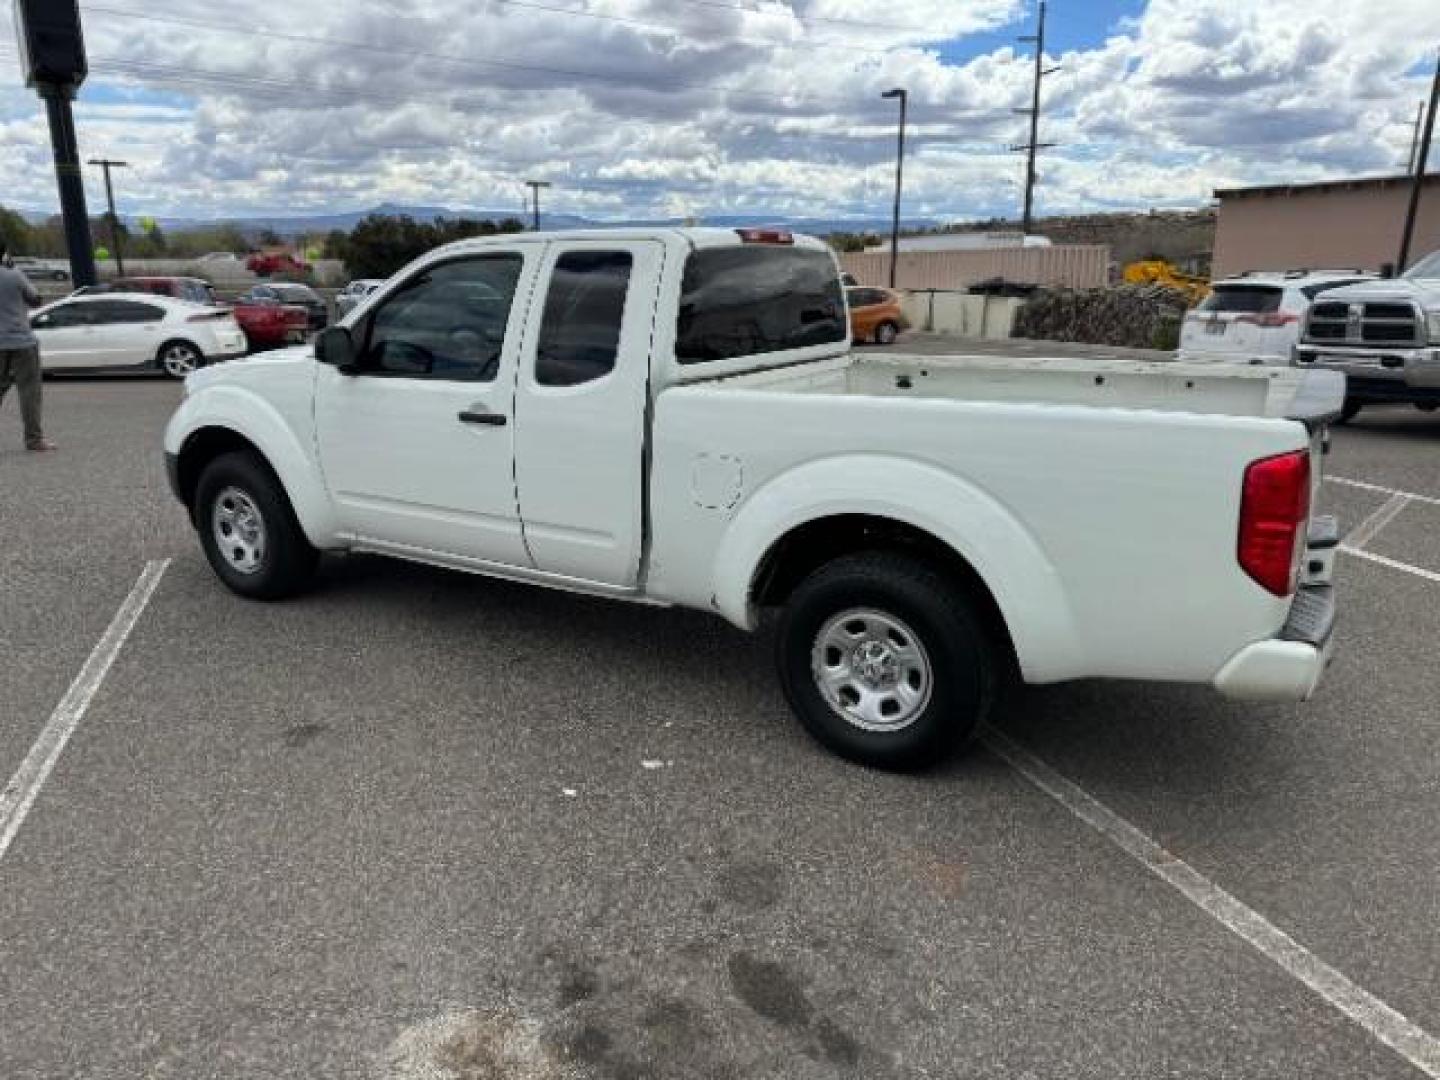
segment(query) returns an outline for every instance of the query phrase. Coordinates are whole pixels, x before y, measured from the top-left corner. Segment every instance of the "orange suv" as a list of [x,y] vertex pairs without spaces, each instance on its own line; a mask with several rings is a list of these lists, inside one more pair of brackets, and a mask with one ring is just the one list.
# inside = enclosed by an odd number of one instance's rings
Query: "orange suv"
[[853,339],[858,342],[872,342],[887,346],[895,341],[901,331],[909,329],[910,325],[902,310],[900,293],[887,289],[861,286],[846,289],[850,307]]

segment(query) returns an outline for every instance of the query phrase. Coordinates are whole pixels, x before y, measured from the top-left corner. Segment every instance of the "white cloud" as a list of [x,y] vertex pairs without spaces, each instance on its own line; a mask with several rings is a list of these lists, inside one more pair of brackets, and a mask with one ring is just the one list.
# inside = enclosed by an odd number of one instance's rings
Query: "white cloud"
[[[911,92],[911,157],[907,171],[907,210],[918,215],[981,216],[1012,211],[1018,200],[1019,161],[1005,146],[1021,137],[1030,63],[1007,46],[960,64],[941,61],[940,43],[1000,27],[1027,28],[1023,0],[752,0],[635,0],[294,0],[235,31],[236,22],[210,1],[97,0],[86,8],[93,77],[76,111],[85,153],[124,157],[135,165],[123,178],[124,205],[137,212],[198,216],[352,209],[388,200],[518,210],[526,177],[551,178],[550,207],[603,217],[739,212],[884,217],[888,207],[896,108],[878,94],[896,84]],[[1440,5],[1431,0],[1379,0],[1322,7],[1306,0],[1150,0],[1143,14],[1094,47],[1057,58],[1063,69],[1047,83],[1046,138],[1062,144],[1042,161],[1041,210],[1199,203],[1214,186],[1396,170],[1403,158],[1424,78],[1410,73],[1440,38]],[[44,113],[28,90],[0,89],[1,202],[29,206],[54,204]],[[14,80],[14,69],[0,38],[0,81]],[[125,86],[169,93],[125,96]]]

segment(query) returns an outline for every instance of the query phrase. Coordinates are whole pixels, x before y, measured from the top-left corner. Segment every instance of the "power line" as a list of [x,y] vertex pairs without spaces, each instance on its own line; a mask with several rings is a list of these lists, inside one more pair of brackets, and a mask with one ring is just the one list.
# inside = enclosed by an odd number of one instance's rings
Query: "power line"
[[[921,26],[880,23],[835,16],[803,16],[796,14],[794,18],[803,23],[820,23],[847,26],[862,29],[877,29],[905,33],[932,33],[934,28]],[[750,14],[769,14],[746,5],[722,0],[684,0],[692,5],[739,11]]]
[[[146,61],[91,56],[92,74],[114,73],[125,77],[212,92],[254,95],[282,99],[300,108],[318,104],[349,106],[359,103],[387,104],[402,107],[420,104],[442,104],[459,108],[458,99],[477,95],[495,88],[481,87],[452,91],[448,97],[432,94],[422,102],[411,95],[386,93],[370,88],[340,88],[313,82],[278,80],[270,77],[192,68]],[[878,141],[889,136],[878,131],[849,135],[775,130],[772,134],[775,138],[804,140],[808,143],[846,146],[865,141]],[[952,125],[929,123],[917,130],[943,131]],[[417,145],[380,147],[376,144],[366,144],[385,149],[421,149]],[[975,119],[995,119],[996,113],[973,113]],[[16,54],[0,45],[0,55],[14,59]],[[928,138],[927,144],[950,145],[937,138]]]
[[[629,89],[652,91],[683,89],[726,95],[728,99],[778,102],[792,108],[804,105],[830,105],[850,109],[859,104],[869,104],[868,98],[831,98],[738,90],[722,85],[667,78],[638,81],[626,74],[579,70],[511,61],[462,57],[422,50],[399,49],[393,46],[351,41],[266,29],[264,33],[265,40],[277,40],[378,53],[391,57],[400,56],[478,68],[490,68],[615,83]],[[88,4],[85,13],[102,14],[167,25],[207,30],[225,34],[252,36],[251,32],[229,24],[176,16],[159,16]]]
[[[493,0],[498,4],[563,15],[591,19],[661,31],[679,37],[686,36],[681,29],[667,24],[581,9],[557,7],[525,0]],[[894,48],[876,48],[857,45],[838,40],[822,40],[809,40],[808,45],[819,47],[828,47],[887,56]],[[778,45],[793,49],[798,45],[787,42],[734,35],[721,39],[733,43],[773,47]]]

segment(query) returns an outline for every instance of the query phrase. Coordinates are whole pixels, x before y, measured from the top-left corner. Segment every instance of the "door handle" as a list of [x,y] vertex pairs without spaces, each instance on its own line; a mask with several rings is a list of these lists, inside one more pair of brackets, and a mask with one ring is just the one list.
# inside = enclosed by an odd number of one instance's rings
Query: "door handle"
[[491,426],[506,426],[507,418],[504,414],[470,409],[459,413],[458,418],[462,423]]

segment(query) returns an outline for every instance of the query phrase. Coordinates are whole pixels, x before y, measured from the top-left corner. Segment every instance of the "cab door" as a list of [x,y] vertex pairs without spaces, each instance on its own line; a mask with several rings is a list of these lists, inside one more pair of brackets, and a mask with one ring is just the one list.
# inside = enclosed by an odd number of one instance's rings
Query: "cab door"
[[637,582],[644,541],[645,447],[652,339],[665,249],[660,241],[553,241],[545,255],[535,316],[528,321],[516,398],[516,476],[525,540],[538,569],[595,583],[632,588]]
[[96,345],[92,306],[82,301],[73,301],[55,305],[31,317],[31,326],[39,345],[42,370],[82,368],[101,366],[105,362]]
[[316,437],[323,471],[347,534],[378,547],[525,568],[530,566],[516,503],[514,464],[514,374],[523,320],[542,246],[516,243],[422,265],[351,329],[358,358],[352,370],[318,366],[315,409]]

